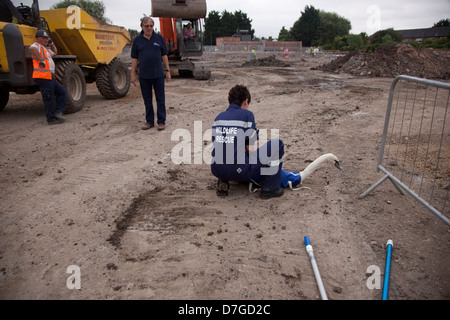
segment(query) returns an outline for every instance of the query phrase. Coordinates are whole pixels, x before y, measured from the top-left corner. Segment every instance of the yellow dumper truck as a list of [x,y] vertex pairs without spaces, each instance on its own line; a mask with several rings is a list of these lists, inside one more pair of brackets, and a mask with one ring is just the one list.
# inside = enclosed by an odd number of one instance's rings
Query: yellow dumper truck
[[116,99],[126,96],[130,87],[130,74],[127,64],[118,58],[126,44],[132,41],[130,35],[125,28],[107,24],[93,17],[77,6],[72,6],[66,9],[39,10],[38,0],[34,0],[31,7],[22,5],[14,8],[11,2],[8,8],[0,8],[3,13],[11,12],[10,16],[2,14],[0,24],[0,111],[4,109],[8,102],[10,91],[19,94],[32,94],[40,90],[32,80],[33,67],[29,47],[35,40],[35,34],[38,29],[46,29],[58,50],[58,55],[54,56],[55,66],[55,79],[67,89],[67,102],[66,113],[78,112],[82,107],[86,98],[86,83],[95,83],[100,93],[107,99]]

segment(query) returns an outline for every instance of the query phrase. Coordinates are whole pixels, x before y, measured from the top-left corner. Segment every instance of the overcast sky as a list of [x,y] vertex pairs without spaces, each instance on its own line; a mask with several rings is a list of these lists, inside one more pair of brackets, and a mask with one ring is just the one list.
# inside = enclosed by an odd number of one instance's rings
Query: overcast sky
[[[398,30],[404,29],[427,28],[442,19],[450,18],[450,0],[347,0],[341,1],[328,0],[207,0],[207,12],[214,10],[220,12],[226,10],[232,13],[241,9],[252,21],[252,26],[255,31],[255,35],[259,37],[270,37],[277,38],[282,26],[289,30],[297,19],[298,20],[307,5],[311,5],[318,9],[328,12],[334,12],[350,21],[352,26],[351,33],[358,34],[363,31],[370,35],[379,30],[390,28]],[[112,20],[113,24],[140,31],[139,20],[144,14],[151,15],[151,0],[102,0],[106,8],[105,16]],[[40,10],[49,9],[51,5],[58,2],[54,0],[39,0]],[[13,0],[14,4],[19,5],[23,3],[30,6],[33,0]]]

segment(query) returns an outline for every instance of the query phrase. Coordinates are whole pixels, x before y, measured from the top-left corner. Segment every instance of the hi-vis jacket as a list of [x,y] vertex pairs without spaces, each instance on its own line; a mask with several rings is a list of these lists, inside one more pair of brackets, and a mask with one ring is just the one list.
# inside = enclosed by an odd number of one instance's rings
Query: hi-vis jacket
[[52,78],[52,74],[54,71],[54,63],[50,51],[40,44],[36,42],[32,46],[38,49],[42,59],[42,61],[38,60],[33,57],[33,65],[34,71],[32,77],[35,78],[51,80]]
[[256,127],[254,114],[250,111],[242,108],[235,104],[231,104],[228,109],[217,116],[212,127],[212,140],[214,148],[212,154],[212,168],[213,172],[216,176],[220,176],[231,180],[236,173],[236,179],[249,168],[249,157],[246,151],[246,145],[253,145],[258,138],[258,132]]

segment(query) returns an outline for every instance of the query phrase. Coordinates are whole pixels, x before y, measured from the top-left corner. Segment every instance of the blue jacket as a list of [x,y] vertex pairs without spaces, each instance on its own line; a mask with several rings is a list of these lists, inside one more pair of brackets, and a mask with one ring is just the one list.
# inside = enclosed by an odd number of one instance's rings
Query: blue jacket
[[248,179],[244,176],[249,167],[249,158],[245,148],[247,144],[253,145],[258,138],[258,132],[256,127],[254,114],[250,111],[242,108],[235,104],[231,104],[228,109],[217,116],[212,127],[212,139],[214,148],[212,154],[212,163],[211,168],[214,175],[225,180],[233,180],[237,181]]
[[149,40],[143,36],[143,32],[134,39],[131,52],[131,58],[139,60],[139,77],[143,79],[156,79],[164,76],[162,61],[161,57],[168,54],[167,46],[163,37],[159,34],[153,32],[152,36]]

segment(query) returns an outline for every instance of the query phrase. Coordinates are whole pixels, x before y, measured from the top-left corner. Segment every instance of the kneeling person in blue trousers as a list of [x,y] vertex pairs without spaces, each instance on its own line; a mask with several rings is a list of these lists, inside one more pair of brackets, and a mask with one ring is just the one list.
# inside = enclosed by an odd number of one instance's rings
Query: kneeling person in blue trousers
[[236,85],[229,91],[228,98],[230,104],[227,110],[219,114],[215,119],[212,129],[212,136],[213,146],[211,171],[218,179],[217,195],[228,195],[229,181],[245,183],[255,182],[262,186],[260,197],[266,199],[283,196],[284,189],[281,185],[282,158],[284,154],[284,143],[279,139],[272,139],[256,150],[255,144],[258,138],[258,131],[256,127],[254,114],[248,110],[251,99],[251,95],[246,86]]

